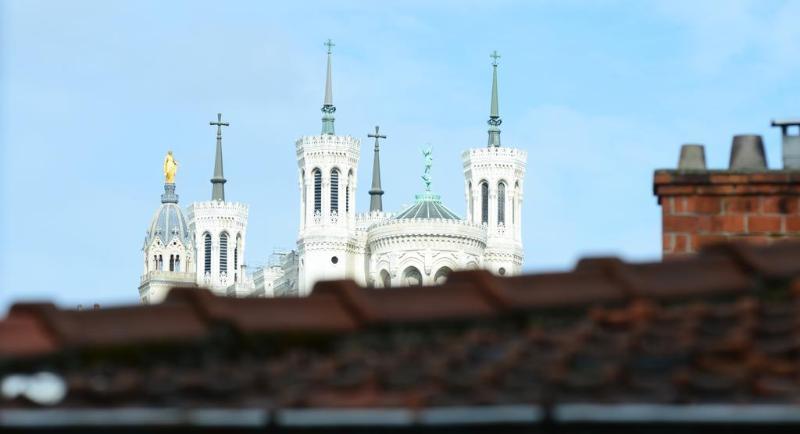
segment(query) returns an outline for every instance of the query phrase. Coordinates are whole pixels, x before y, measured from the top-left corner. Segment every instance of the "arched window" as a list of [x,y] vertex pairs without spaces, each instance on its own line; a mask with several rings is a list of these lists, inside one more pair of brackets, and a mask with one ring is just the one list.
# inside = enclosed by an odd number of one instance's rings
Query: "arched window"
[[[306,211],[304,211],[308,205],[306,202],[306,187],[305,172],[301,171],[300,189],[301,191],[301,214],[302,214]],[[304,219],[304,215],[301,215],[301,219]]]
[[384,288],[391,288],[391,277],[388,271],[384,269],[380,272],[380,276],[382,284]]
[[159,271],[163,271],[163,257],[162,255],[158,255],[158,269]]
[[220,234],[220,273],[228,273],[228,264],[227,260],[228,260],[227,254],[228,246],[228,233],[224,232]]
[[503,181],[498,184],[497,202],[498,208],[497,212],[498,220],[498,224],[505,224],[505,199],[506,185]]
[[480,185],[481,191],[481,223],[488,224],[489,206],[489,189],[488,182],[482,181]]
[[321,212],[322,207],[321,200],[322,188],[321,171],[318,169],[314,169],[313,173],[314,183],[314,213]]
[[235,247],[234,250],[234,280],[238,282],[238,274],[239,266],[238,262],[239,250],[241,246],[241,234],[237,234]]
[[519,204],[518,200],[519,202],[520,188],[518,180],[515,184],[513,200],[512,201],[512,224],[516,224],[516,217],[517,209]]
[[211,253],[212,241],[210,233],[204,233],[204,273],[211,273]]
[[175,271],[175,262],[174,255],[170,255],[169,270],[170,271]]
[[420,271],[414,266],[409,266],[411,267],[406,268],[403,274],[403,283],[408,286],[418,286],[422,284],[422,276]]
[[180,259],[179,255],[176,255],[175,258],[175,270],[176,272],[180,272],[181,271],[180,266]]
[[470,221],[474,221],[474,214],[473,216],[474,208],[473,198],[472,183],[470,182],[469,181],[468,186],[468,218]]
[[338,212],[339,206],[339,170],[334,168],[331,172],[330,197],[330,206],[331,212]]
[[437,284],[441,284],[445,283],[446,280],[448,275],[452,272],[452,269],[446,266],[444,266],[437,271],[434,276],[434,282]]

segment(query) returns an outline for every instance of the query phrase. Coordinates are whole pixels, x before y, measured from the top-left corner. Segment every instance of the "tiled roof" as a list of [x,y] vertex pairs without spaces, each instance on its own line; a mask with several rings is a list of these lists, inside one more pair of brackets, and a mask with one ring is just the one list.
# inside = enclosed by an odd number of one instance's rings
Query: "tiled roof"
[[[60,310],[49,304],[16,304],[0,324],[0,378],[49,371],[64,379],[67,394],[49,407],[21,394],[0,398],[0,424],[16,420],[36,424],[39,407],[67,409],[89,421],[106,420],[109,424],[145,407],[140,420],[187,421],[186,413],[169,413],[170,409],[198,413],[195,418],[229,415],[229,421],[249,421],[258,426],[390,425],[571,422],[609,423],[635,420],[714,423],[737,420],[800,423],[800,335],[800,243],[765,246],[734,244],[715,246],[694,257],[660,263],[630,264],[611,258],[585,259],[571,272],[501,278],[482,271],[454,272],[443,286],[385,290],[361,288],[349,281],[319,283],[308,298],[242,299],[216,297],[203,290],[175,289],[163,304],[82,311]],[[92,420],[93,411],[107,415]]]

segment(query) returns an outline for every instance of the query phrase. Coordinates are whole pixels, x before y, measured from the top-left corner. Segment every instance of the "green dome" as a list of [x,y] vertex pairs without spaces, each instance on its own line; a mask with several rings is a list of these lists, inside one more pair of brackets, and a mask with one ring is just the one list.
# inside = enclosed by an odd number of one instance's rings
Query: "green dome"
[[393,218],[398,219],[438,219],[461,220],[461,218],[449,209],[442,203],[439,195],[428,192],[416,196],[416,202]]

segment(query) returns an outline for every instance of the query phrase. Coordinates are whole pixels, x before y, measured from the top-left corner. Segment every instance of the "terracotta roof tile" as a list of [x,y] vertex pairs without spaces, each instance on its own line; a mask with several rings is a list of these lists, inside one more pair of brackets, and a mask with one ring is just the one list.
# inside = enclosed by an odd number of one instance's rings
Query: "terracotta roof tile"
[[0,360],[5,359],[44,355],[55,351],[59,348],[55,337],[51,335],[35,315],[22,312],[10,315],[0,322]]
[[336,297],[323,295],[304,298],[276,298],[272,299],[258,298],[245,298],[215,297],[210,291],[182,288],[176,288],[169,293],[164,303],[180,306],[190,305],[196,309],[198,315],[207,320],[229,324],[243,334],[270,334],[296,332],[338,333],[355,330],[359,322],[350,315],[341,302]]
[[174,342],[203,339],[208,333],[208,325],[198,317],[189,306],[165,304],[145,306],[117,307],[83,311],[59,310],[52,304],[15,304],[10,311],[10,317],[24,314],[37,319],[43,327],[49,331],[60,345],[72,347],[114,346],[147,343]]
[[[6,361],[26,355],[26,370],[53,369],[66,380],[69,393],[60,406],[67,408],[100,407],[165,407],[169,408],[254,407],[276,412],[300,409],[385,409],[486,408],[535,404],[547,417],[580,413],[582,404],[607,405],[646,403],[650,405],[788,403],[800,402],[800,266],[800,246],[787,244],[769,247],[733,246],[711,248],[693,259],[655,264],[631,264],[609,259],[583,260],[573,272],[502,278],[483,273],[455,273],[444,286],[397,289],[366,289],[348,281],[319,283],[311,296],[301,299],[235,299],[215,297],[205,291],[175,290],[162,305],[75,312],[58,310],[52,305],[16,305],[0,324],[0,349]],[[84,364],[75,362],[68,349],[116,346],[140,350],[154,342],[179,343],[198,342],[194,347],[177,346],[174,354],[127,360],[101,353]],[[272,340],[243,345],[243,338],[295,336],[278,345]],[[30,401],[0,399],[0,408],[35,406]],[[0,375],[6,375],[14,364],[0,364]],[[17,335],[33,337],[28,343],[13,338]],[[302,339],[323,334],[325,339]],[[47,359],[34,357],[49,352]]]

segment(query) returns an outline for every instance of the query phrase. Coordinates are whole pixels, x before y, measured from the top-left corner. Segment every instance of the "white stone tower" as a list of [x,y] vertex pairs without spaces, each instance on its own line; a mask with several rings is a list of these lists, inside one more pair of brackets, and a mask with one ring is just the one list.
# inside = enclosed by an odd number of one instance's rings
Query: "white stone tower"
[[225,201],[223,165],[222,150],[222,126],[230,126],[221,120],[222,115],[218,113],[218,120],[209,124],[217,127],[216,152],[214,174],[211,180],[212,186],[212,197],[210,201],[192,203],[188,213],[192,232],[197,250],[196,273],[196,281],[199,286],[209,288],[216,293],[221,295],[240,296],[247,295],[249,289],[244,267],[246,233],[248,218],[248,206],[243,203]]
[[[141,302],[146,304],[161,302],[172,287],[195,287],[194,270],[194,247],[188,224],[178,204],[178,196],[175,192],[175,183],[167,181],[164,186],[165,192],[161,197],[161,204],[152,219],[143,245],[144,261],[144,267],[139,288]],[[171,154],[166,157],[171,159]]]
[[462,156],[465,179],[465,187],[468,221],[485,225],[487,232],[487,241],[482,267],[500,275],[519,275],[523,259],[523,251],[521,239],[521,210],[523,195],[523,184],[526,167],[527,151],[500,146],[500,126],[502,122],[499,115],[497,81],[497,65],[498,53],[492,52],[493,75],[487,147],[465,151]]
[[298,273],[298,288],[300,295],[307,295],[317,281],[350,277],[364,283],[365,266],[364,249],[355,241],[355,207],[357,172],[361,141],[351,136],[337,136],[334,129],[334,114],[336,109],[333,104],[331,74],[331,48],[334,44],[328,39],[327,68],[321,135],[304,136],[296,141],[296,147],[299,175],[301,217],[298,242],[299,268]]

